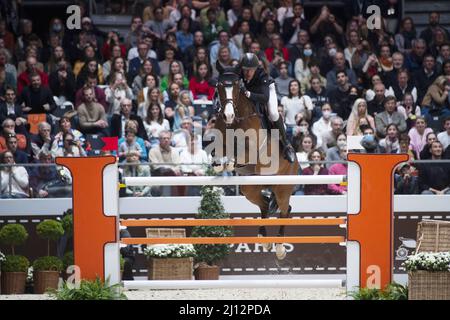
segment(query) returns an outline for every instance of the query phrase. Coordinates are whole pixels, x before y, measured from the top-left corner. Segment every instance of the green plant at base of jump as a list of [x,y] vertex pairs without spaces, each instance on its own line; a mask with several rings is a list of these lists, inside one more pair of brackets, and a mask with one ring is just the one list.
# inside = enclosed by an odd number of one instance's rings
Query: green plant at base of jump
[[124,270],[125,260],[121,255],[120,257],[120,270],[122,271]]
[[11,246],[11,251],[12,255],[15,255],[15,246],[23,244],[28,238],[28,234],[26,230],[23,225],[19,224],[6,224],[0,231],[0,243],[6,245]]
[[[196,218],[201,219],[226,219],[231,218],[229,214],[225,212],[221,197],[223,193],[223,189],[211,186],[203,186],[200,193],[202,197]],[[227,256],[230,252],[230,246],[227,244],[196,244],[194,246],[196,253],[195,258],[195,262],[201,264],[205,263],[212,266],[218,261]],[[192,229],[191,237],[230,237],[233,233],[231,227],[223,226],[197,226]]]
[[391,283],[386,286],[385,289],[381,289],[371,288],[373,289],[365,288],[361,288],[355,291],[349,293],[349,296],[356,300],[408,300],[408,287],[397,283]]
[[57,257],[53,256],[46,256],[36,259],[33,263],[33,270],[34,272],[39,271],[56,271],[61,272],[63,269],[63,264],[62,260]]
[[62,225],[61,222],[54,220],[45,220],[43,221],[37,225],[36,230],[38,236],[42,238],[47,240],[47,254],[49,257],[50,253],[50,242],[51,240],[56,241],[62,236],[64,235],[64,230]]
[[98,279],[91,281],[85,280],[81,280],[79,288],[73,288],[65,281],[61,289],[57,290],[50,290],[48,293],[54,298],[58,300],[127,300],[127,298],[122,291],[120,284],[113,285],[109,285],[109,278],[104,283],[100,278],[96,278]]
[[5,259],[6,260],[1,263],[1,271],[4,272],[27,272],[28,270],[29,265],[29,261],[26,257],[19,255],[7,255]]

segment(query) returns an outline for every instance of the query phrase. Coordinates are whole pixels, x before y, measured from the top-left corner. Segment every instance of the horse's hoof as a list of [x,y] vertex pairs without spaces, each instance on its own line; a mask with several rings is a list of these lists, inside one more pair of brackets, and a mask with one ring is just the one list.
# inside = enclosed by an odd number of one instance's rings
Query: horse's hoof
[[286,250],[283,244],[276,244],[276,255],[278,260],[283,260],[286,256]]
[[219,165],[214,165],[213,167],[213,171],[214,169],[215,173],[219,173],[223,172],[224,168],[225,167],[221,164]]
[[[272,248],[272,244],[270,243],[261,243],[261,245],[265,250],[270,252],[271,248]],[[258,234],[258,238],[259,237],[263,238],[264,236],[262,234]]]

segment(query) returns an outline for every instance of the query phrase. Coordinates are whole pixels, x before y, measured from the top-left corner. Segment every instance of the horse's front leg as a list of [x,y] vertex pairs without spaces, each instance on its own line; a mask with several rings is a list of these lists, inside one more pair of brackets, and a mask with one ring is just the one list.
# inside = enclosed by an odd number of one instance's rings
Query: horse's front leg
[[[290,193],[288,189],[290,186],[286,187],[275,187],[274,191],[277,202],[279,205],[280,214],[280,218],[289,218],[290,213],[292,208],[289,204],[290,197]],[[276,255],[279,260],[283,260],[286,256],[287,253],[283,243],[276,243]],[[281,225],[278,233],[278,237],[284,237],[285,233],[285,226]]]

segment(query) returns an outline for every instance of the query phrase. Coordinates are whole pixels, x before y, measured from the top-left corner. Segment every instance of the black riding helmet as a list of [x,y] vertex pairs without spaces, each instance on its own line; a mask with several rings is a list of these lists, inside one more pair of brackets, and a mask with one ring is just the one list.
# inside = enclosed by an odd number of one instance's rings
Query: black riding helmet
[[258,68],[259,66],[259,60],[257,56],[255,54],[251,53],[246,53],[243,57],[240,64],[242,69],[249,69]]

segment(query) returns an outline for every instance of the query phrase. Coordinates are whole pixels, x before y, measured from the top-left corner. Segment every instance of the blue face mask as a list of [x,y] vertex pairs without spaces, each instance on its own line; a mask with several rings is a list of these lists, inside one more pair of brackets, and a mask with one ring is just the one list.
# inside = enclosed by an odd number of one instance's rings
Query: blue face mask
[[311,49],[304,49],[303,54],[308,57],[312,55],[312,53],[313,53]]

